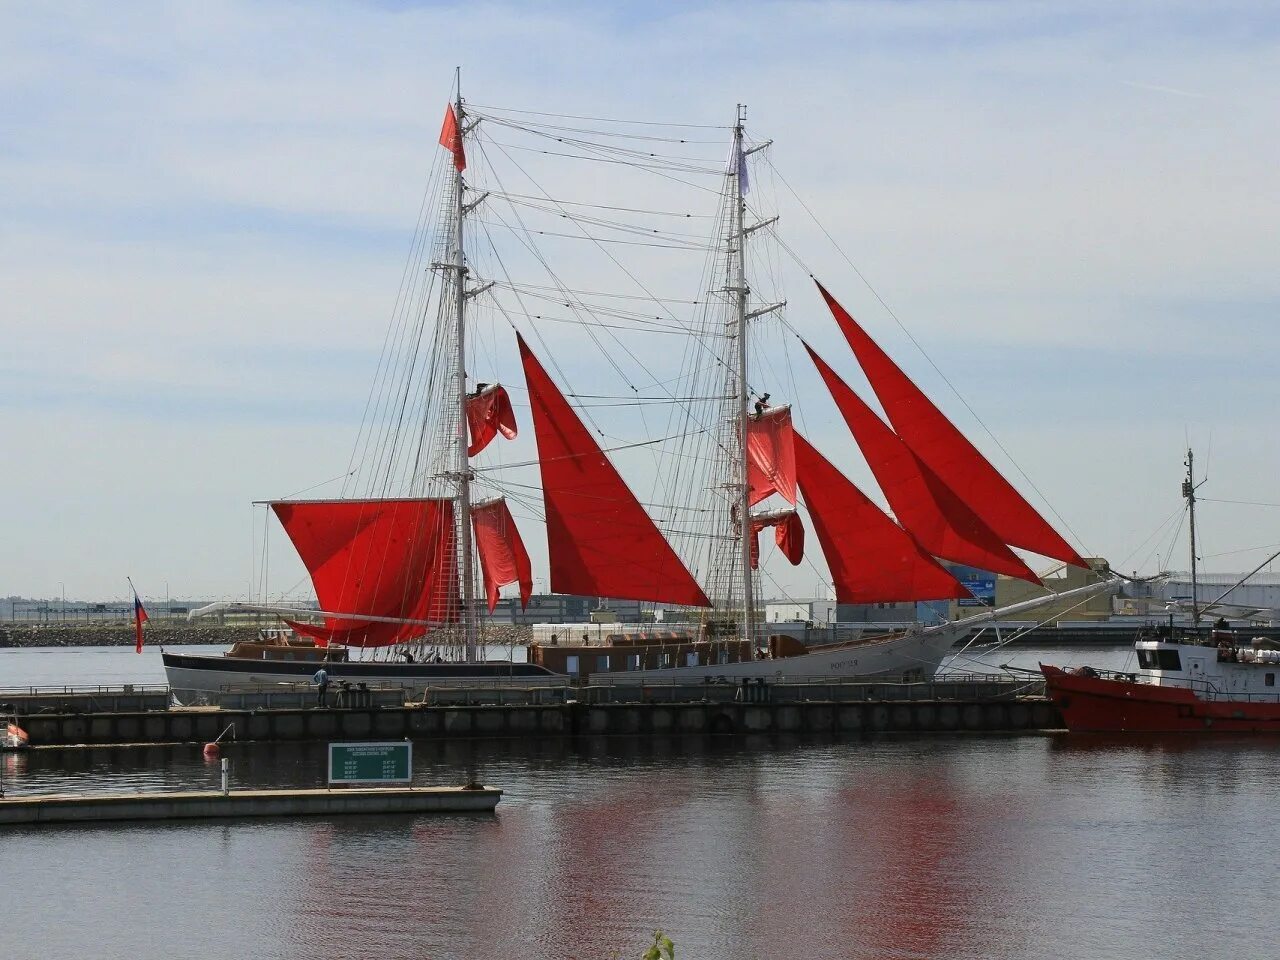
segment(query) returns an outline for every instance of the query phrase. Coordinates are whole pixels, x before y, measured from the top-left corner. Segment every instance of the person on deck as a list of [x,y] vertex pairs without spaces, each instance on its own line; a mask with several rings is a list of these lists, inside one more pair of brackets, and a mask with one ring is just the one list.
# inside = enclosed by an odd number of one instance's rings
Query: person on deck
[[317,685],[317,707],[327,707],[327,691],[329,684],[329,675],[325,669],[322,667],[313,675],[312,680]]

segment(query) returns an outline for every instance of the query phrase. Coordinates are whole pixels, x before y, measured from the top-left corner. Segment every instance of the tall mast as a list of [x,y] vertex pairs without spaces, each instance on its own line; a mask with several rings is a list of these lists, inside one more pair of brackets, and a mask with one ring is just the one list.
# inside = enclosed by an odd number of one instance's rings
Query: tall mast
[[745,251],[747,235],[745,228],[746,205],[744,184],[746,157],[744,142],[745,105],[738,104],[734,131],[735,202],[733,208],[733,236],[736,243],[733,285],[731,289],[736,293],[739,461],[736,465],[738,474],[738,506],[743,608],[742,628],[744,636],[750,641],[753,657],[755,640],[755,604],[751,557],[750,493],[748,479],[748,427],[749,405],[747,329],[748,323],[748,287],[746,278]]
[[[462,589],[462,617],[464,629],[465,656],[468,662],[476,661],[478,655],[477,628],[474,598],[473,558],[470,519],[471,493],[471,476],[468,454],[465,305],[467,300],[466,278],[468,271],[464,251],[464,222],[467,211],[463,173],[455,163],[454,186],[454,219],[455,225],[453,270],[455,275],[456,344],[455,373],[458,409],[456,442],[457,510],[457,538],[460,546],[459,571]],[[466,129],[464,109],[460,89],[460,68],[457,68],[455,85],[456,91],[455,113],[459,140],[464,137]]]
[[1196,500],[1193,467],[1193,450],[1188,448],[1185,464],[1187,471],[1186,477],[1182,485],[1182,493],[1187,502],[1189,514],[1190,552],[1190,565],[1192,593],[1191,601],[1193,626],[1198,626],[1200,615],[1198,600],[1197,573],[1197,550],[1195,516],[1195,506]]

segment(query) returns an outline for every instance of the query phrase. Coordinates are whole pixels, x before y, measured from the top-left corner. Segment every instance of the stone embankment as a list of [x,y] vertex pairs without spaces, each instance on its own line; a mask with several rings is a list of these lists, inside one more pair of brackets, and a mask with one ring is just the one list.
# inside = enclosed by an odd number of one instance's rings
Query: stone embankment
[[[134,626],[131,621],[104,623],[53,623],[0,625],[0,648],[104,646],[125,646],[135,644]],[[247,625],[188,624],[184,621],[169,622],[152,620],[145,625],[145,643],[156,646],[212,644],[228,645],[237,640],[248,640],[257,637],[257,626]]]
[[[0,624],[0,648],[103,646],[128,646],[136,643],[133,621],[77,623],[68,622]],[[257,639],[259,626],[255,624],[220,624],[208,621],[191,623],[184,620],[169,621],[152,619],[145,626],[146,645],[164,646],[214,644],[228,646],[235,641]],[[486,624],[482,626],[482,642],[493,646],[524,645],[532,640],[532,631],[528,625]],[[461,630],[443,630],[433,635],[432,644],[462,644]]]

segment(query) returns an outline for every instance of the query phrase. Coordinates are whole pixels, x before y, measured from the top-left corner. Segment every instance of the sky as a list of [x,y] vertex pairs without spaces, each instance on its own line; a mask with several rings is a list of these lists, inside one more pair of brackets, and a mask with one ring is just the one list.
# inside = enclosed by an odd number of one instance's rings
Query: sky
[[[775,139],[771,160],[822,219],[873,291],[802,216],[779,228],[911,374],[1080,549],[1130,571],[1185,566],[1184,547],[1170,548],[1186,444],[1208,468],[1199,523],[1207,568],[1244,571],[1280,547],[1280,446],[1272,441],[1280,336],[1280,131],[1280,15],[1267,3],[885,3],[15,3],[0,7],[0,595],[121,597],[129,574],[145,596],[243,598],[254,574],[253,501],[306,489],[345,471],[394,301],[456,64],[475,102],[560,113],[721,124],[746,102],[752,135]],[[301,574],[285,543],[272,543],[272,577],[289,586]],[[880,297],[926,350],[942,379],[883,308]],[[810,594],[812,576],[797,572],[786,589]]]

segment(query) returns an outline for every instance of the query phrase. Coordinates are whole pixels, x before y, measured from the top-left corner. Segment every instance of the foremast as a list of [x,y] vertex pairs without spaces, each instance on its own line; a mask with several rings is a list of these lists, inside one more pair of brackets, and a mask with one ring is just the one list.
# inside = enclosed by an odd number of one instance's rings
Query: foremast
[[730,290],[734,295],[736,314],[737,427],[738,435],[735,487],[740,548],[738,562],[742,575],[742,635],[755,645],[755,585],[751,562],[750,488],[748,480],[748,427],[749,405],[747,325],[749,289],[746,278],[745,250],[747,239],[745,227],[747,178],[744,136],[745,106],[738,105],[733,139],[734,193],[731,244],[733,267]]

